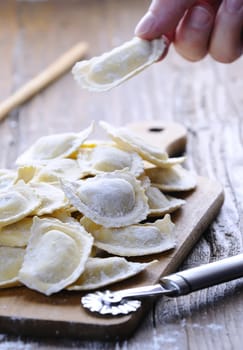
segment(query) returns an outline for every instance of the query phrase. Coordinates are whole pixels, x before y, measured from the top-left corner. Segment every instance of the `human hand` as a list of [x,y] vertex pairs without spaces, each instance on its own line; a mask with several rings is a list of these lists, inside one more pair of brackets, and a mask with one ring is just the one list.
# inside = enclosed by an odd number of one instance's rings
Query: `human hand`
[[135,34],[141,38],[150,40],[165,35],[173,42],[177,52],[190,61],[197,61],[201,59],[209,53],[215,60],[224,63],[229,63],[234,61],[242,55],[243,51],[243,0],[153,0],[147,12],[138,24],[135,30]]

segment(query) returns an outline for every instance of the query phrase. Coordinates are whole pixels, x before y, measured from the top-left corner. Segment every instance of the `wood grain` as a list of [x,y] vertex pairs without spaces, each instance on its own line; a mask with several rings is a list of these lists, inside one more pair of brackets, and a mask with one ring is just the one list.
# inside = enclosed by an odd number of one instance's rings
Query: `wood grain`
[[[197,63],[186,62],[171,48],[168,57],[162,62],[153,66],[125,84],[110,92],[98,95],[79,89],[68,74],[16,111],[0,124],[0,167],[13,167],[16,156],[20,153],[39,136],[56,132],[81,129],[89,124],[90,120],[104,119],[116,125],[123,125],[129,122],[148,121],[179,122],[188,129],[187,157],[187,167],[195,171],[201,176],[219,180],[224,187],[225,201],[220,213],[185,260],[181,269],[205,263],[242,252],[243,213],[242,166],[243,144],[243,78],[243,59],[229,65],[218,64],[208,57]],[[101,0],[85,0],[79,1],[51,0],[44,2],[29,2],[9,0],[0,2],[0,62],[1,66],[0,81],[0,100],[4,99],[50,63],[63,52],[80,40],[87,40],[90,45],[90,56],[99,54],[131,38],[136,24],[149,5],[150,0]],[[155,304],[131,339],[123,342],[70,341],[64,338],[41,340],[35,337],[24,339],[2,336],[0,345],[16,349],[29,348],[47,350],[74,348],[83,349],[109,349],[136,350],[159,349],[180,350],[195,349],[199,350],[228,349],[241,350],[243,338],[241,327],[243,320],[243,282],[239,280],[176,299],[161,299]]]
[[32,97],[38,93],[52,83],[62,75],[71,69],[74,64],[84,58],[84,57],[87,52],[88,46],[86,42],[82,42],[77,44],[53,62],[50,66],[46,68],[40,73],[22,86],[10,96],[6,99],[0,103],[0,120],[7,116],[13,109],[19,106],[27,101]]

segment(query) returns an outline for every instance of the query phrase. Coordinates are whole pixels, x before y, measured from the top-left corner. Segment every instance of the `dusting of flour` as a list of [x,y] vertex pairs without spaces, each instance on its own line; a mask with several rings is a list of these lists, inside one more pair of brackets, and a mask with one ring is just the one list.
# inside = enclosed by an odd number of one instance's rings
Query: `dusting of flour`
[[4,335],[0,335],[0,350],[33,350],[36,348],[34,344],[32,345],[29,344],[29,345],[19,340],[15,341],[6,341],[4,340],[5,336]]

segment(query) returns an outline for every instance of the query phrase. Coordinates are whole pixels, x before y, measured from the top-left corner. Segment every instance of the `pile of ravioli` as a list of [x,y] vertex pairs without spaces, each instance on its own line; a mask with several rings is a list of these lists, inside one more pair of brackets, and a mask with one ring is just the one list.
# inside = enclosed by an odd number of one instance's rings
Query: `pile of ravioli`
[[98,124],[108,136],[108,140],[92,141],[93,123],[86,129],[78,133],[65,133],[46,136],[39,139],[16,160],[16,170],[0,169],[0,287],[3,288],[23,285],[49,296],[64,289],[71,291],[96,289],[132,277],[147,268],[150,263],[133,262],[131,257],[138,257],[160,253],[175,247],[176,239],[170,213],[181,207],[186,202],[167,194],[172,192],[193,190],[196,186],[195,176],[181,166],[184,157],[170,158],[166,152],[147,144],[141,139],[126,128],[115,128],[103,121]]

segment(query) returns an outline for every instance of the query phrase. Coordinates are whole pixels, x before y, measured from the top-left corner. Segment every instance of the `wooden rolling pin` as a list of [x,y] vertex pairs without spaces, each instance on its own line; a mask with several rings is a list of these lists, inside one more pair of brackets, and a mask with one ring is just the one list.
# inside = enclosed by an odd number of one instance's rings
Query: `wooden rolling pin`
[[0,104],[0,120],[7,116],[8,113],[18,106],[25,102],[51,83],[72,67],[77,61],[83,58],[87,51],[88,47],[87,42],[80,42],[69,50],[54,62],[42,72],[35,77],[20,88],[9,97]]

